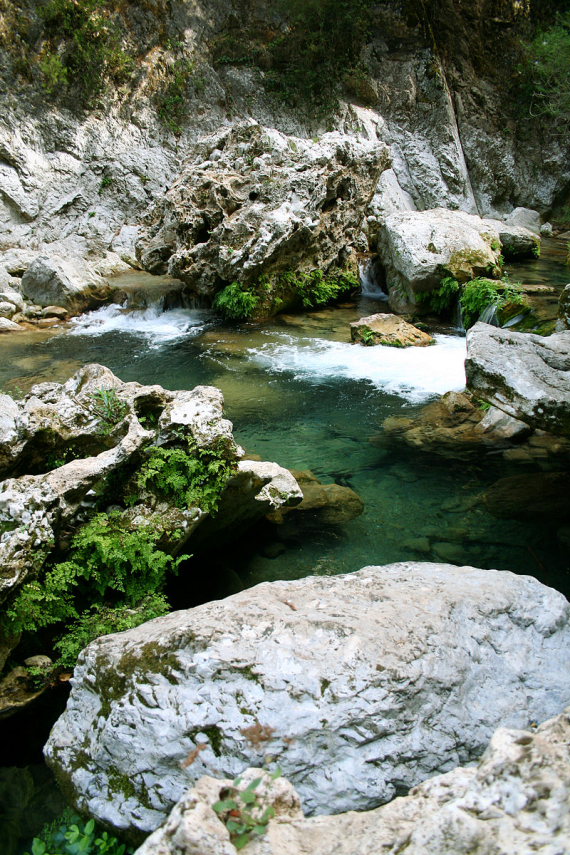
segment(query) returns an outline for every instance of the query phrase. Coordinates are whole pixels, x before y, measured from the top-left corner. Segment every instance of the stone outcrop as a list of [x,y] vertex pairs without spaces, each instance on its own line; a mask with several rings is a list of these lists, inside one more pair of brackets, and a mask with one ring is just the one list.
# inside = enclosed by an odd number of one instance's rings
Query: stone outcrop
[[[570,710],[529,730],[497,729],[479,764],[435,777],[412,789],[408,795],[369,812],[305,818],[301,817],[295,790],[283,779],[273,780],[260,769],[249,769],[243,776],[243,787],[261,777],[257,790],[259,806],[271,806],[275,812],[264,835],[253,835],[246,850],[253,855],[376,855],[379,851],[392,855],[457,855],[464,852],[493,853],[497,855],[519,855],[532,852],[555,855],[567,852],[570,835],[570,772],[567,748],[570,738]],[[147,839],[135,855],[175,855],[181,851],[203,855],[236,855],[224,819],[211,809],[225,788],[232,787],[231,781],[202,778],[175,807],[165,825]]]
[[560,296],[559,305],[559,313],[558,311],[559,319],[558,324],[561,331],[570,329],[570,284],[565,286]]
[[270,757],[297,788],[308,814],[371,808],[431,775],[479,756],[496,726],[523,727],[557,713],[570,699],[567,676],[570,659],[570,606],[563,596],[532,579],[505,572],[432,564],[401,563],[331,578],[314,577],[292,582],[266,583],[222,600],[159,618],[130,631],[95,640],[80,656],[67,709],[55,725],[46,748],[46,757],[68,795],[79,808],[132,835],[155,829],[193,781],[205,774],[233,778],[249,766],[260,766]]
[[559,435],[570,434],[570,332],[564,331],[547,337],[531,334],[513,332],[478,322],[468,331],[466,365],[467,385],[470,390],[492,404],[505,413],[533,427]]
[[436,343],[432,336],[400,318],[392,314],[378,313],[358,320],[350,324],[352,341],[358,342],[367,345],[382,345],[399,347],[420,346],[426,346]]
[[282,507],[268,515],[268,519],[272,522],[281,523],[290,514],[306,513],[314,515],[323,525],[338,525],[348,522],[362,514],[364,507],[364,503],[358,494],[350,488],[336,483],[331,484],[323,483],[309,470],[290,470],[303,494],[303,500],[294,507]]
[[261,275],[315,268],[326,269],[335,264],[343,266],[356,242],[366,210],[381,172],[390,163],[388,148],[377,139],[373,141],[336,132],[325,134],[318,142],[289,136],[251,121],[199,141],[189,155],[182,174],[148,218],[150,224],[138,240],[138,255],[144,267],[153,272],[168,272],[180,278],[196,293],[213,294],[220,286],[234,281],[255,282]]
[[89,272],[84,265],[82,270],[77,269],[77,266],[63,259],[42,255],[37,257],[27,269],[21,280],[21,293],[35,304],[44,307],[56,305],[72,307],[77,310],[92,308],[109,299],[111,294],[111,288],[103,279]]
[[435,288],[445,276],[451,276],[462,282],[487,273],[497,265],[501,247],[497,225],[492,221],[458,211],[435,210],[395,213],[387,216],[382,227],[379,242],[379,253],[386,270],[386,277],[390,306],[394,311],[402,313],[421,310],[421,297]]
[[[6,395],[0,396],[0,476],[5,477],[0,484],[0,602],[11,596],[30,574],[38,573],[48,555],[68,539],[70,530],[107,505],[116,506],[121,497],[117,492],[118,479],[131,475],[144,460],[144,449],[179,442],[181,433],[191,437],[198,450],[223,445],[230,457],[239,458],[243,453],[233,440],[231,423],[223,418],[221,393],[216,388],[200,386],[191,391],[170,392],[160,387],[121,382],[109,369],[96,365],[86,365],[65,384],[45,383],[35,386],[20,403]],[[303,497],[291,473],[275,464],[240,460],[220,499],[219,513],[215,517],[197,505],[186,509],[175,507],[147,490],[138,489],[137,501],[121,513],[130,526],[160,520],[166,550],[178,553],[199,528],[201,542],[226,536],[286,504],[297,504]]]

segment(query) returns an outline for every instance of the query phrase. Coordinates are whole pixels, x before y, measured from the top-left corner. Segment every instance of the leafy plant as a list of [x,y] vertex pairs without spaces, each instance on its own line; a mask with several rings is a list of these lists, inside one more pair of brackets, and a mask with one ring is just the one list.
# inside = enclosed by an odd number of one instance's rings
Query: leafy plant
[[226,320],[240,321],[247,320],[252,317],[259,302],[259,297],[245,288],[245,286],[238,282],[233,282],[218,293],[214,301],[213,305],[222,315]]
[[141,489],[149,489],[182,508],[199,507],[212,515],[216,514],[222,494],[237,468],[235,454],[224,447],[199,448],[193,440],[188,439],[186,448],[176,448],[153,447],[149,450],[148,458],[139,471],[136,478],[137,484]]
[[[176,59],[166,70],[166,86],[156,94],[155,100],[159,117],[165,126],[169,128],[174,134],[180,134],[188,111],[188,91],[191,81],[195,76],[196,68],[195,63],[185,56]],[[201,78],[195,78],[196,83]]]
[[[238,777],[233,781],[233,787],[221,792],[222,798],[212,806],[213,809],[224,823],[230,834],[230,840],[237,850],[244,848],[253,838],[261,836],[266,833],[270,819],[275,816],[275,809],[270,805],[264,808],[256,791],[263,778],[255,778],[244,789],[238,789],[243,780]],[[281,773],[277,772],[272,777],[276,777]]]
[[375,335],[373,331],[369,329],[362,329],[359,333],[362,343],[366,346],[371,346],[375,344]]
[[129,413],[129,405],[120,399],[115,389],[111,388],[99,388],[90,395],[90,408],[92,413],[103,422],[103,432],[108,432]]
[[437,314],[441,314],[451,308],[456,299],[461,287],[459,282],[454,277],[444,277],[438,286],[430,292],[419,295],[421,303]]
[[68,808],[58,819],[43,828],[40,837],[34,838],[31,850],[31,855],[130,855],[133,849],[98,827],[93,819],[85,820]]
[[330,272],[326,274],[319,270],[314,270],[307,273],[285,274],[291,277],[301,298],[302,303],[304,308],[311,308],[329,303],[358,287],[359,283],[353,274]]
[[526,86],[529,103],[528,108],[531,115],[554,117],[560,126],[567,126],[570,121],[570,10],[558,16],[554,25],[538,33],[527,47],[524,65],[521,70]]

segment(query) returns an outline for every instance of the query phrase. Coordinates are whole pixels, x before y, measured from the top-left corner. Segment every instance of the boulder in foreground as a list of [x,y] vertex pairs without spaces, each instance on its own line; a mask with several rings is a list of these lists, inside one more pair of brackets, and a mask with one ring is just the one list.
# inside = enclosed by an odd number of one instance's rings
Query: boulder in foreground
[[[406,562],[331,578],[313,577],[291,582],[266,583],[222,600],[165,616],[124,633],[103,637],[90,644],[80,656],[67,709],[57,722],[46,747],[46,756],[65,792],[80,809],[133,836],[155,829],[190,785],[204,774],[233,778],[249,766],[262,766],[270,756],[299,791],[307,814],[372,808],[437,772],[446,771],[481,754],[498,724],[519,728],[554,715],[570,701],[570,606],[563,596],[530,577],[466,567]],[[183,765],[194,752],[193,764]]]

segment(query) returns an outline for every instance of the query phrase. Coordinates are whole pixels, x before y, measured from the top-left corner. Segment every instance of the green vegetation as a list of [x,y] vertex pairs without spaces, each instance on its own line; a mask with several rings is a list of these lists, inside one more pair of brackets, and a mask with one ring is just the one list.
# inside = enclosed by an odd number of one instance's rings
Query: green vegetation
[[[259,796],[256,791],[263,779],[255,778],[244,788],[240,790],[241,778],[236,778],[233,783],[233,787],[221,792],[222,798],[212,806],[213,809],[224,823],[230,834],[230,841],[237,850],[242,850],[253,838],[263,836],[266,832],[269,821],[275,814],[275,810],[271,805],[264,808],[260,802]],[[280,770],[272,774],[273,779],[279,777]]]
[[181,508],[199,507],[212,515],[216,514],[222,494],[237,468],[235,453],[222,444],[207,448],[198,448],[194,440],[187,440],[186,448],[174,448],[152,447],[147,459],[136,476],[137,486],[142,489],[148,489]]
[[31,850],[31,855],[130,855],[134,850],[97,826],[93,819],[86,821],[68,808],[58,819],[43,828],[40,837],[34,838]]
[[217,294],[213,304],[214,308],[219,311],[226,320],[235,321],[242,321],[250,319],[253,315],[259,302],[259,297],[244,286],[238,282],[233,282]]
[[554,25],[538,33],[525,49],[524,63],[521,70],[525,99],[530,116],[547,116],[555,119],[560,128],[566,128],[570,122],[570,10],[558,16]]
[[102,432],[107,433],[127,415],[129,408],[127,403],[120,400],[115,389],[111,388],[99,388],[90,395],[90,407],[92,414],[102,422]]
[[494,305],[499,312],[509,305],[525,305],[524,295],[519,284],[510,282],[506,276],[499,280],[493,280],[482,277],[474,279],[463,285],[452,277],[445,277],[438,287],[422,296],[421,303],[436,314],[442,314],[449,310],[458,298],[461,309],[462,317],[465,328],[471,327],[478,319],[483,310]]
[[325,274],[320,270],[313,270],[307,273],[300,272],[283,275],[284,280],[293,285],[300,297],[304,308],[312,308],[333,302],[360,286],[357,279],[352,273],[330,272]]
[[39,65],[43,84],[48,94],[57,95],[62,92],[68,94],[72,91],[82,102],[84,106],[89,106],[102,91],[108,81],[119,84],[128,80],[134,68],[134,57],[123,47],[124,33],[120,17],[107,0],[49,0],[37,10],[43,23],[43,36]]

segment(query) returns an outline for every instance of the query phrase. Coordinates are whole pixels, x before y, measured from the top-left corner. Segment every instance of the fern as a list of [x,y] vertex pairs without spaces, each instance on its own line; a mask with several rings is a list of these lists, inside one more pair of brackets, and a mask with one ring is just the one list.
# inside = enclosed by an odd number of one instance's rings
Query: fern
[[237,468],[235,456],[223,449],[213,448],[199,448],[193,440],[188,440],[186,449],[154,447],[150,450],[148,459],[137,474],[137,484],[142,489],[149,489],[181,508],[198,507],[214,516],[217,511],[222,494]]

